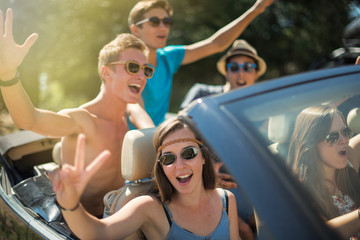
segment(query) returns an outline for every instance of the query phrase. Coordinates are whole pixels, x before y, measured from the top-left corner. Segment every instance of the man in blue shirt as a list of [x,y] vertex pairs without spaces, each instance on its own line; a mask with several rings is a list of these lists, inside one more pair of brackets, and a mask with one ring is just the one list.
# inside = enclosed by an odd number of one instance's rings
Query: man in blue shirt
[[168,37],[172,23],[172,10],[169,4],[166,0],[139,1],[130,12],[128,20],[131,32],[138,37],[143,40],[149,49],[149,63],[156,68],[153,78],[149,80],[142,94],[144,107],[156,126],[162,122],[165,118],[165,114],[168,112],[173,76],[177,71],[180,66],[194,62],[211,55],[223,51],[230,46],[237,37],[242,33],[255,17],[264,12],[266,8],[272,4],[274,0],[257,0],[252,7],[239,17],[219,30],[208,38],[199,42],[190,45],[166,46]]

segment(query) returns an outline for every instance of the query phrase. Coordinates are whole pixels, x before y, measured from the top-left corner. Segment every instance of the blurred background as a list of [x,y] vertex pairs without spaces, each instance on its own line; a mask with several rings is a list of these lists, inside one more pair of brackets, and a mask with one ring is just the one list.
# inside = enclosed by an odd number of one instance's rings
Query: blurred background
[[[14,10],[14,36],[17,43],[22,44],[33,31],[39,34],[39,38],[20,67],[21,79],[35,106],[55,111],[65,108],[76,107],[95,97],[99,91],[100,81],[97,71],[97,57],[101,48],[119,33],[128,32],[127,18],[130,10],[135,4],[136,0],[9,0],[0,0],[0,8],[3,12],[10,7]],[[349,60],[344,61],[343,55],[352,51],[356,56],[360,54],[356,47],[360,46],[357,24],[348,29],[350,24],[356,22],[360,14],[358,1],[342,0],[294,0],[290,1],[275,0],[275,3],[256,19],[251,24],[240,37],[245,39],[257,49],[259,55],[264,58],[268,65],[268,70],[258,81],[265,81],[278,77],[324,67],[331,67],[341,64],[354,64],[355,55]],[[253,4],[256,0],[169,0],[174,12],[174,24],[167,44],[190,44],[208,37],[223,26],[238,17]],[[225,53],[221,53],[189,65],[181,67],[174,79],[170,111],[177,112],[180,104],[187,91],[196,82],[215,84],[224,84],[224,78],[217,72],[216,62]],[[0,112],[7,112],[2,99],[0,99]]]

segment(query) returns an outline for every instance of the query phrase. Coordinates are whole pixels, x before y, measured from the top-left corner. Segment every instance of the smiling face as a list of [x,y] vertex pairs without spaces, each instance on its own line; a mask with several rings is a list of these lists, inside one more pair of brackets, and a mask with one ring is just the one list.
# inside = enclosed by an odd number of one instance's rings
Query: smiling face
[[[148,48],[153,49],[162,48],[166,46],[167,40],[170,30],[170,28],[165,26],[163,22],[161,21],[160,25],[155,27],[151,25],[152,24],[148,21],[143,23],[140,26],[132,25],[131,30],[133,34],[143,40],[148,47]],[[161,8],[154,8],[144,14],[144,19],[146,19],[152,17],[157,17],[161,19],[164,19],[165,17],[169,17],[168,13],[163,9]]]
[[[162,154],[168,153],[170,152],[176,155],[176,161],[171,164],[166,166],[162,166],[164,172],[166,176],[177,192],[185,194],[193,192],[197,188],[203,188],[202,176],[203,166],[205,163],[205,159],[204,159],[200,150],[200,146],[196,143],[192,141],[186,141],[184,142],[179,142],[171,144],[167,146],[162,149]],[[169,142],[174,140],[188,138],[195,139],[195,136],[192,131],[188,128],[184,128],[175,131],[169,134],[163,142],[163,145]],[[199,150],[195,158],[188,160],[183,159],[180,154],[184,148],[185,148],[190,146],[194,147]]]
[[[248,86],[253,85],[258,77],[258,74],[256,70],[254,70],[251,72],[245,72],[244,69],[241,69],[237,72],[232,72],[228,69],[227,68],[226,74],[227,84],[231,85],[230,86],[229,90],[231,90]],[[255,63],[254,59],[250,57],[243,55],[236,55],[238,56],[233,56],[229,61],[229,63],[245,64],[246,63]]]
[[[137,103],[146,84],[147,80],[145,77],[143,69],[140,69],[138,73],[134,74],[129,74],[126,69],[126,64],[116,64],[108,67],[109,73],[109,78],[106,84],[110,91],[120,99],[127,103]],[[130,48],[121,52],[119,61],[134,61],[142,65],[148,64],[147,59],[143,52],[138,49]]]
[[[326,143],[325,141],[321,141],[317,146],[318,152],[321,159],[321,163],[326,173],[331,172],[335,172],[336,169],[341,169],[346,167],[347,163],[347,151],[349,142],[349,138],[344,136],[340,133],[340,137],[337,143],[331,144]],[[337,114],[335,114],[329,132],[340,132],[345,126],[343,119]]]

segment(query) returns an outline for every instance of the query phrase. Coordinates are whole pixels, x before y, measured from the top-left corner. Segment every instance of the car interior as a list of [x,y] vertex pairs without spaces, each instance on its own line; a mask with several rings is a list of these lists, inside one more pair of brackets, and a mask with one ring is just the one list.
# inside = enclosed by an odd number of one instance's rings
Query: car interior
[[[60,162],[60,151],[61,145],[59,139],[51,139],[26,131],[21,131],[12,134],[4,140],[0,140],[0,145],[7,145],[1,156],[1,164],[3,167],[1,170],[1,181],[2,187],[8,195],[14,195],[23,204],[30,214],[64,235],[71,238],[76,239],[66,224],[58,207],[55,202],[55,195],[52,189],[51,183],[47,176],[47,171],[51,171],[58,167]],[[155,128],[132,130],[125,135],[123,143],[122,162],[122,175],[126,181],[126,185],[120,189],[112,191],[105,195],[104,200],[104,217],[110,216],[132,199],[140,195],[154,192],[153,166],[156,158],[156,153],[152,143]],[[266,132],[264,136],[269,143],[268,147],[270,151],[284,160],[286,160],[289,143],[297,115],[301,109],[293,110],[281,113],[276,113],[266,118]],[[360,108],[352,106],[353,108],[347,111],[346,118],[348,124],[354,133],[360,133]],[[139,231],[126,238],[127,240],[134,239],[144,239],[143,234]],[[20,138],[25,143],[18,143]]]
[[[58,167],[61,145],[58,138],[56,140],[43,137],[38,140],[11,148],[4,154],[5,158],[0,162],[9,166],[2,168],[2,185],[3,189],[8,189],[7,194],[14,194],[18,200],[22,203],[31,215],[45,223],[64,235],[74,239],[78,239],[71,232],[64,220],[58,207],[55,202],[55,194],[52,190],[52,185],[47,176],[47,171],[51,171]],[[153,165],[156,158],[156,153],[152,143],[155,128],[132,130],[125,135],[123,143],[122,162],[122,175],[126,181],[126,185],[119,189],[109,192],[104,198],[104,217],[110,216],[129,201],[137,196],[148,193],[154,193]],[[139,239],[145,239],[140,230],[126,238],[126,240]],[[26,131],[22,131],[22,134],[28,134],[33,135],[33,133]],[[21,136],[16,133],[17,138]]]

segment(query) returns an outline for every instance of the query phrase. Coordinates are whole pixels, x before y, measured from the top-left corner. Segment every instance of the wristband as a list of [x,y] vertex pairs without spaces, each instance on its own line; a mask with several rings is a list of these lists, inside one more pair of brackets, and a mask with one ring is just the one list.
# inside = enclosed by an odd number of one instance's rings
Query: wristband
[[20,78],[19,80],[19,71],[16,76],[14,76],[16,77],[10,80],[6,81],[4,81],[0,80],[0,87],[8,87],[14,85],[18,82],[19,82]]
[[74,208],[70,209],[63,208],[57,201],[56,199],[56,204],[58,205],[61,210],[66,211],[70,211],[71,212],[76,210],[80,205],[79,201],[76,206]]

